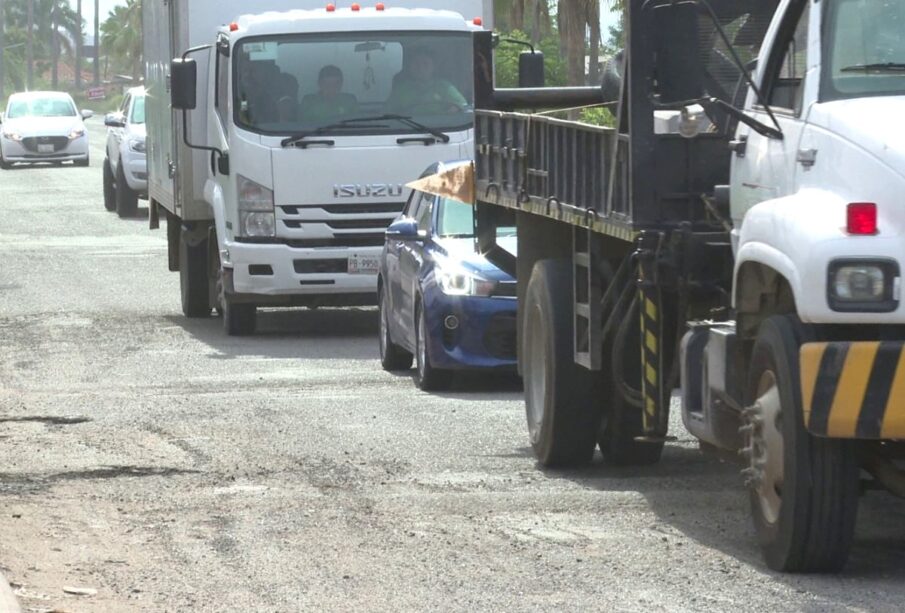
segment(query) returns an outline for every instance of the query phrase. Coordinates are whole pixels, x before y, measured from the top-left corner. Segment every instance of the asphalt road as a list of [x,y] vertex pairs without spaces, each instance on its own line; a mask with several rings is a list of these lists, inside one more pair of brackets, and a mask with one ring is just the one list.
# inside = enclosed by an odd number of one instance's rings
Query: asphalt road
[[[466,379],[446,394],[416,392],[410,377],[383,373],[376,358],[376,313],[372,310],[272,311],[260,317],[261,332],[253,338],[226,338],[217,319],[187,321],[180,314],[177,276],[166,271],[165,231],[148,231],[146,219],[121,220],[103,210],[101,192],[102,127],[94,118],[92,167],[31,168],[0,172],[0,566],[26,611],[447,611],[763,611],[900,610],[905,599],[905,504],[879,492],[864,496],[852,561],[841,576],[785,576],[766,571],[757,550],[737,467],[702,455],[677,423],[678,441],[669,445],[659,466],[640,470],[595,466],[573,473],[539,471],[528,448],[520,389],[514,380]],[[93,595],[66,594],[71,587],[97,590]]]

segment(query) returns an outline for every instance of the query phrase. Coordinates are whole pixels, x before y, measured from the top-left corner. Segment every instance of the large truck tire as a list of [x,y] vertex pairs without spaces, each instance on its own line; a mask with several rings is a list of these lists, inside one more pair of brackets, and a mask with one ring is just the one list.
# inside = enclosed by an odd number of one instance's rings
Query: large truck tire
[[859,465],[856,443],[846,440],[819,438],[807,433],[803,423],[799,370],[799,351],[803,328],[795,316],[772,316],[762,324],[752,352],[747,388],[747,426],[743,429],[749,466],[746,470],[754,525],[767,565],[774,570],[788,572],[831,572],[840,570],[845,564],[853,538],[859,494]]
[[107,211],[112,211],[116,210],[116,194],[114,176],[108,159],[105,159],[103,163],[103,190],[104,206]]
[[190,244],[186,228],[180,228],[179,257],[179,267],[182,310],[185,316],[191,318],[209,317],[211,312],[209,298],[208,259],[208,245],[206,239],[194,245]]
[[389,320],[389,308],[387,304],[386,290],[381,286],[378,291],[379,340],[380,359],[382,368],[387,371],[405,371],[411,368],[413,361],[413,354],[405,350],[393,342]]
[[430,355],[430,337],[428,333],[423,306],[420,301],[416,305],[415,315],[416,327],[416,354],[415,359],[416,365],[415,384],[423,391],[438,391],[446,389],[450,386],[452,379],[452,371],[436,368],[431,364]]
[[588,464],[593,457],[600,420],[599,377],[574,363],[572,265],[567,259],[547,259],[536,262],[529,280],[522,319],[522,352],[521,359],[526,401],[526,412],[531,445],[540,464],[547,467],[567,467]]
[[131,189],[126,180],[122,167],[123,162],[120,161],[116,174],[116,187],[115,191],[116,197],[116,213],[121,218],[132,217],[136,215],[138,204],[138,193]]
[[[643,436],[643,409],[629,403],[619,389],[611,368],[612,340],[604,349],[601,402],[601,422],[597,442],[605,460],[611,464],[623,466],[651,465],[659,462],[665,442],[638,442],[637,437]],[[641,389],[641,370],[640,339],[639,335],[628,333],[620,348],[623,376],[626,383],[634,389]],[[638,315],[633,315],[626,324],[630,333],[641,329]]]
[[225,333],[230,336],[246,336],[254,334],[256,329],[257,315],[257,308],[255,304],[239,303],[233,302],[227,294],[224,294],[221,302],[221,306],[223,326]]

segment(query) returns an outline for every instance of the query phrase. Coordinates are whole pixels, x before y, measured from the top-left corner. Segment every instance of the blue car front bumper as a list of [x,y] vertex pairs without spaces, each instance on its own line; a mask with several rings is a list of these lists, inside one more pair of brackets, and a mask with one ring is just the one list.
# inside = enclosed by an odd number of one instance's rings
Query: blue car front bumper
[[428,329],[430,358],[433,367],[443,369],[516,369],[516,315],[517,303],[514,298],[466,296],[450,296],[435,288],[424,296],[426,324]]

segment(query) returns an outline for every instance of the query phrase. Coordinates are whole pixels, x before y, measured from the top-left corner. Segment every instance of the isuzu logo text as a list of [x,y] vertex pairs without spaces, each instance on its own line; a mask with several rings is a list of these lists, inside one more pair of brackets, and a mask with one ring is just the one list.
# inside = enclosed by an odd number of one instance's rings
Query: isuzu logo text
[[333,187],[334,198],[340,198],[369,197],[400,197],[403,192],[403,186],[399,184],[374,183],[370,184],[335,184]]

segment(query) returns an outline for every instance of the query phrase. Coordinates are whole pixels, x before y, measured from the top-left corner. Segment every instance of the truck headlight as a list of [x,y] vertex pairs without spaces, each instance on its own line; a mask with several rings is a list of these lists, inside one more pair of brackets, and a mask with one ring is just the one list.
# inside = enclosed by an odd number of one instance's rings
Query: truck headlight
[[275,220],[273,191],[241,175],[237,175],[238,204],[239,218],[239,230],[242,235],[248,237],[271,237],[275,235],[276,224]]
[[898,307],[899,297],[899,267],[897,261],[886,259],[853,259],[851,260],[835,260],[830,263],[828,278],[828,301],[831,309],[840,312],[892,312]]
[[448,295],[475,296],[491,296],[496,286],[495,282],[484,278],[469,270],[450,262],[438,263],[435,274],[442,292]]
[[146,143],[144,139],[134,138],[129,141],[129,147],[131,151],[141,153],[146,153]]

